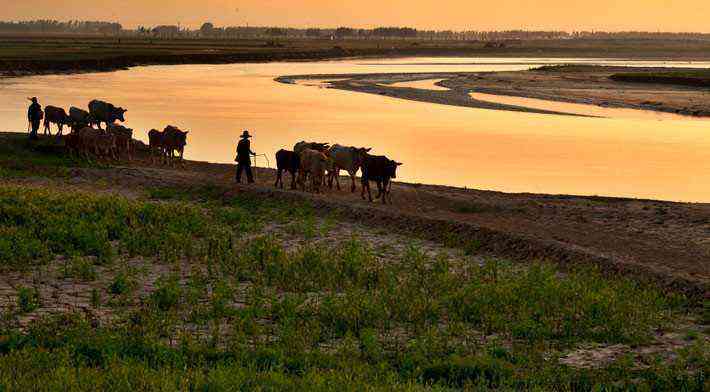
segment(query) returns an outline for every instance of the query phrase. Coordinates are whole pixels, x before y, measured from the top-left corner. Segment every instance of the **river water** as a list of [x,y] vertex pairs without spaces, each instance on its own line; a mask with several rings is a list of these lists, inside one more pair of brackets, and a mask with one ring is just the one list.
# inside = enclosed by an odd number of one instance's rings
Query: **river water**
[[[499,59],[419,58],[409,59],[218,65],[192,65],[140,67],[118,72],[0,79],[0,130],[19,131],[26,129],[26,96],[38,96],[43,105],[86,107],[90,99],[103,99],[128,108],[126,125],[134,129],[137,138],[146,140],[150,128],[163,129],[168,123],[189,130],[186,158],[218,162],[232,162],[238,136],[244,128],[254,135],[253,150],[268,155],[273,166],[273,154],[280,148],[290,149],[296,141],[309,140],[372,147],[375,154],[383,154],[404,163],[398,172],[400,179],[405,181],[517,192],[621,196],[670,200],[710,202],[710,122],[679,118],[649,117],[590,118],[519,113],[456,107],[402,100],[388,97],[307,86],[276,83],[273,79],[281,75],[401,72],[436,72],[522,70],[543,64],[583,62],[606,63],[610,61],[564,59]],[[710,67],[710,63],[620,62],[614,64],[657,66]]]

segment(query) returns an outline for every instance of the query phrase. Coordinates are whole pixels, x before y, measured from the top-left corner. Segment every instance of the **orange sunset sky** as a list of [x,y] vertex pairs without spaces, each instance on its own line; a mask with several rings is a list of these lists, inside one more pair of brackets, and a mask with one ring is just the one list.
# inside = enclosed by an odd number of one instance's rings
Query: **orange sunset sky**
[[710,0],[490,0],[486,1],[474,0],[176,0],[172,1],[158,0],[0,0],[0,20],[19,20],[43,18],[60,19],[82,19],[120,21],[126,28],[139,25],[176,24],[197,28],[203,21],[210,21],[218,25],[275,25],[301,27],[332,27],[344,25],[358,27],[370,27],[384,25],[410,26],[423,29],[488,30],[498,29],[625,30],[710,32]]

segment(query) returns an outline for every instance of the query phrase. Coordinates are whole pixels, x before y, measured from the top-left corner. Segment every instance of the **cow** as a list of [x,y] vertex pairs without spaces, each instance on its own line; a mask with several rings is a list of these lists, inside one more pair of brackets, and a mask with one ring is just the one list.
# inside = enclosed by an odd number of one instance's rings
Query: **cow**
[[87,158],[89,158],[91,154],[98,158],[107,157],[116,159],[115,153],[116,149],[115,137],[109,133],[89,127],[85,127],[77,131],[69,138],[70,142],[70,148],[83,155]]
[[346,170],[351,178],[351,192],[355,192],[356,188],[356,184],[355,177],[357,172],[361,166],[365,155],[371,151],[371,148],[365,148],[347,147],[335,144],[328,151],[328,155],[332,163],[332,167],[329,171],[329,187],[332,188],[333,179],[335,180],[338,190],[340,190],[339,178],[340,170]]
[[[324,143],[310,142],[302,141],[294,144],[294,153],[300,156],[302,152],[306,149],[310,149],[318,151],[323,153],[327,155],[327,151],[329,147],[329,143]],[[325,176],[323,176],[323,180],[325,183]]]
[[296,154],[300,154],[303,150],[308,149],[315,150],[321,152],[326,152],[329,147],[329,143],[324,143],[308,142],[302,141],[294,145],[294,150],[293,150]]
[[163,135],[164,133],[155,129],[151,129],[148,133],[149,143],[149,147],[151,155],[151,161],[154,162],[156,156],[162,157],[164,160],[165,156],[165,151],[163,145]]
[[391,184],[391,179],[396,178],[396,169],[403,164],[382,156],[376,156],[365,154],[362,164],[362,182],[361,197],[365,200],[365,190],[367,190],[369,202],[373,202],[370,189],[370,181],[375,181],[378,188],[378,194],[375,198],[381,198],[383,203],[387,204],[387,197],[390,196]]
[[70,107],[69,111],[69,115],[71,123],[72,132],[88,127],[95,122],[93,118],[88,111],[78,108],[74,107]]
[[115,140],[116,150],[116,155],[117,157],[124,154],[126,155],[129,161],[132,160],[133,138],[133,130],[124,126],[115,124],[107,124],[107,132],[114,136]]
[[80,151],[79,137],[76,131],[69,134],[63,136],[64,147],[67,153],[71,155],[79,155]]
[[315,193],[319,193],[325,174],[327,163],[327,157],[322,152],[312,149],[306,148],[299,155],[300,159],[299,182],[303,191],[306,189],[306,181],[309,175],[311,180],[311,191]]
[[121,122],[125,122],[124,114],[128,111],[120,107],[115,107],[113,104],[98,100],[92,100],[89,104],[89,111],[92,117],[93,123],[97,125],[100,130],[101,128],[101,123],[112,124],[117,120]]
[[57,125],[58,129],[57,137],[62,134],[64,125],[69,125],[71,122],[69,117],[64,109],[49,105],[45,107],[44,114],[44,131],[45,135],[51,135],[51,131],[50,126],[53,123]]
[[183,131],[174,126],[169,125],[163,130],[162,144],[167,160],[172,161],[174,152],[179,153],[179,159],[183,160],[184,149],[189,131]]
[[283,171],[288,171],[291,175],[291,189],[295,189],[296,185],[296,177],[300,167],[300,159],[299,155],[292,151],[281,149],[276,154],[277,176],[276,181],[274,186],[278,188],[280,183],[280,185],[283,190]]

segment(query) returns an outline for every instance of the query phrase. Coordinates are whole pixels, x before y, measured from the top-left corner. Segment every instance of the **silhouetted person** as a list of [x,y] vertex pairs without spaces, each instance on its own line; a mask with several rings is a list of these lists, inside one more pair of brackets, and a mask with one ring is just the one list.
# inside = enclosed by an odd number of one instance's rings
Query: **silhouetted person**
[[43,115],[42,109],[36,97],[30,99],[32,102],[28,109],[28,121],[31,126],[30,139],[36,139],[38,138],[37,134]]
[[241,177],[242,171],[246,171],[247,179],[249,184],[254,182],[251,166],[251,156],[255,156],[256,154],[250,150],[250,140],[251,136],[246,129],[242,135],[237,147],[237,155],[236,160],[237,164],[236,179],[236,183],[241,183]]

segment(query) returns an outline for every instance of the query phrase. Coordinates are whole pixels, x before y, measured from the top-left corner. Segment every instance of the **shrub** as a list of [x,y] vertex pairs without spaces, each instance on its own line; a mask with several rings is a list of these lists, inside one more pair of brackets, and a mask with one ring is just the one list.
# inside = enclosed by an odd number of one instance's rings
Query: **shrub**
[[41,306],[41,300],[39,291],[35,288],[21,287],[18,288],[17,300],[17,304],[19,309],[22,313],[27,313],[31,312],[35,310]]
[[150,302],[159,309],[163,311],[166,311],[174,307],[178,304],[182,294],[182,289],[181,289],[178,276],[173,276],[169,277],[161,277],[157,282],[157,290],[152,293],[150,297]]

